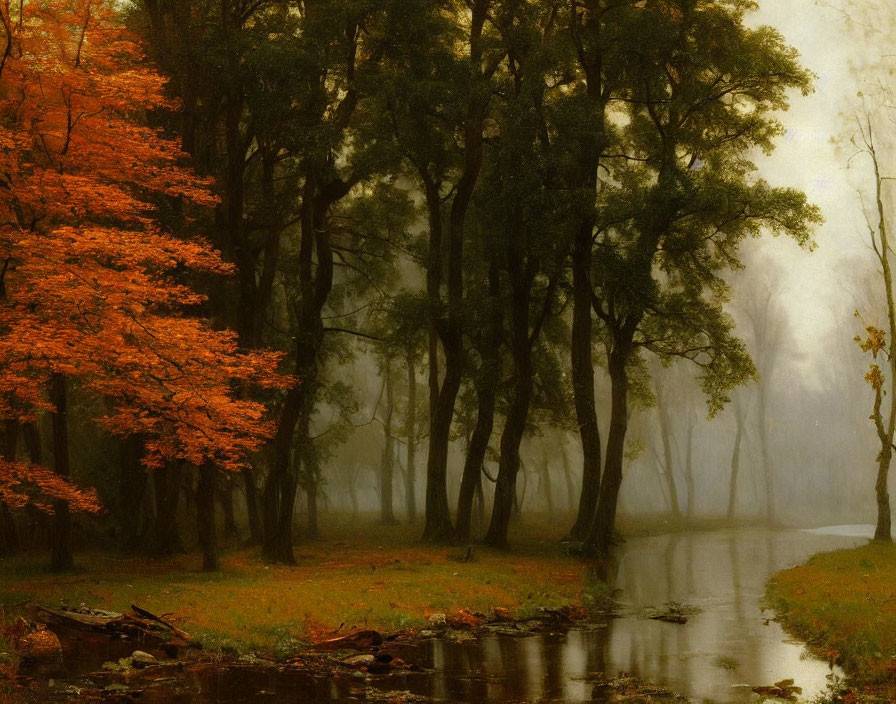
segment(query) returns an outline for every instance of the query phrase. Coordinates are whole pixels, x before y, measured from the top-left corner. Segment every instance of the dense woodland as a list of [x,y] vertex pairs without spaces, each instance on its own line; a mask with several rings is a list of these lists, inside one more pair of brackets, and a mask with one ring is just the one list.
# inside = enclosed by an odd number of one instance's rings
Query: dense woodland
[[[748,490],[756,517],[774,525],[786,520],[795,483],[785,467],[801,460],[801,447],[828,442],[827,467],[815,468],[832,495],[873,494],[835,466],[857,446],[855,431],[838,414],[862,421],[872,406],[860,375],[813,378],[799,373],[776,261],[750,241],[778,234],[808,251],[821,214],[802,192],[765,181],[755,164],[774,148],[789,101],[812,91],[814,78],[776,30],[747,23],[749,0],[136,0],[128,4],[93,0],[3,1],[0,70],[0,416],[5,421],[0,468],[0,551],[51,549],[54,569],[71,568],[73,545],[96,544],[163,555],[201,545],[205,569],[215,569],[221,531],[259,545],[265,560],[293,563],[295,542],[317,536],[322,510],[369,508],[374,496],[382,522],[422,519],[423,541],[508,547],[521,505],[571,514],[557,532],[585,556],[606,556],[613,542],[621,494],[635,512],[662,513],[678,523],[710,514],[736,521]],[[881,417],[882,381],[872,380],[887,467],[894,426]],[[787,444],[789,423],[817,424],[801,445]],[[830,343],[859,368],[850,335]],[[886,273],[888,248],[883,216],[875,226]],[[870,326],[866,350],[878,355],[884,344]],[[869,311],[881,297],[867,292]]]

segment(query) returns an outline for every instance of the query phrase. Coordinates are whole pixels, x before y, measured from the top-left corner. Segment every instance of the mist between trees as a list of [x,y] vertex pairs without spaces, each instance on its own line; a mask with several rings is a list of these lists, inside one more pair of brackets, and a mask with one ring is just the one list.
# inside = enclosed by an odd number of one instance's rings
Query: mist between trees
[[[859,520],[873,511],[874,425],[865,421],[873,405],[852,328],[813,342],[826,350],[824,367],[802,357],[780,259],[769,253],[791,240],[807,258],[823,214],[800,191],[765,181],[759,165],[782,135],[789,105],[812,91],[814,78],[775,29],[747,25],[751,4],[740,0],[469,0],[195,2],[143,0],[130,3],[55,2],[0,3],[5,42],[0,77],[3,206],[0,413],[7,422],[0,485],[2,550],[53,548],[54,568],[72,566],[72,539],[168,554],[200,542],[207,569],[216,569],[220,531],[259,545],[266,560],[292,563],[294,542],[322,534],[332,517],[375,511],[383,522],[419,521],[422,540],[510,546],[514,522],[535,511],[556,515],[557,534],[584,556],[606,556],[618,521],[759,521],[773,525]],[[853,277],[855,295],[836,316],[877,315],[883,290],[874,275]],[[869,223],[886,262],[887,194]]]

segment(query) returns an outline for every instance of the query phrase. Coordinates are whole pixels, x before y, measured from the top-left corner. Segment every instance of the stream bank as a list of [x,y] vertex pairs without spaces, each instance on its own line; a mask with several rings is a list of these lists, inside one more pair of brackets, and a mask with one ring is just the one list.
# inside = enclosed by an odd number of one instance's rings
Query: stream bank
[[[800,687],[805,702],[825,693],[831,676],[844,676],[837,664],[815,656],[783,630],[760,605],[768,579],[778,571],[801,563],[817,552],[857,546],[866,541],[859,537],[792,530],[736,529],[633,537],[620,547],[607,575],[618,606],[617,614],[570,623],[547,620],[536,630],[493,622],[483,629],[443,629],[428,621],[407,641],[396,640],[364,655],[384,654],[408,664],[381,674],[341,663],[349,654],[321,654],[329,665],[318,670],[318,659],[297,647],[279,663],[259,662],[249,656],[229,655],[220,660],[183,665],[144,690],[139,701],[170,701],[179,704],[232,704],[257,701],[276,702],[300,701],[371,700],[387,695],[395,701],[570,702],[654,701],[674,701],[673,691],[692,701],[724,703],[757,702],[762,692],[794,695]],[[524,557],[540,579],[559,564],[563,574],[570,574],[576,562],[567,559],[539,564],[533,557]],[[64,678],[54,680],[57,689],[80,685]],[[531,620],[537,609],[527,606],[521,623]],[[657,689],[639,690],[635,682],[653,682]],[[463,564],[448,569],[463,574]],[[443,614],[456,614],[458,610],[444,609]]]
[[[766,602],[787,632],[807,642],[815,657],[826,659],[842,668],[846,676],[832,692],[829,701],[896,702],[896,546],[866,541],[858,547],[814,554],[803,564],[776,573],[768,582]],[[863,530],[856,526],[851,532],[870,538],[873,526]]]

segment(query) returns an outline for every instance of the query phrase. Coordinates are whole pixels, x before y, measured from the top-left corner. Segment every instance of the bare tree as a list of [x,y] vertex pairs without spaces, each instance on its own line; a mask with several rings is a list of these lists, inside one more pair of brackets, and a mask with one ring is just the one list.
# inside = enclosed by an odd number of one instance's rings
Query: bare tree
[[[856,338],[863,350],[871,353],[876,361],[878,355],[885,358],[889,380],[889,403],[884,410],[886,375],[875,360],[865,377],[875,391],[875,399],[871,417],[874,422],[881,448],[877,458],[878,466],[876,483],[877,519],[874,538],[878,541],[892,542],[890,501],[888,487],[888,476],[893,450],[894,431],[896,431],[896,306],[894,302],[890,256],[893,252],[889,240],[885,182],[893,179],[882,174],[882,161],[878,146],[872,112],[866,102],[857,121],[857,132],[852,141],[860,153],[869,157],[873,170],[873,184],[874,206],[865,208],[866,221],[873,249],[881,267],[882,281],[886,297],[887,331],[870,324],[865,325],[866,339]],[[886,342],[887,333],[890,339]]]

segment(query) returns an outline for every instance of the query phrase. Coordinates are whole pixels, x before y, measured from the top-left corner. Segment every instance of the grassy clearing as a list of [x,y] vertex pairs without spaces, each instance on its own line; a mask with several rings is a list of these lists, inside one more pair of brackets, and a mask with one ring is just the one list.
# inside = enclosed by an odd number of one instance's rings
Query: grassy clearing
[[807,642],[821,655],[835,660],[841,664],[854,683],[868,685],[883,685],[886,690],[896,692],[896,546],[873,543],[863,547],[816,555],[805,565],[777,573],[767,587],[767,603],[776,610],[784,627]]
[[48,574],[44,568],[45,556],[0,561],[0,603],[9,614],[31,602],[89,606],[120,611],[134,603],[157,613],[172,612],[183,621],[184,629],[197,635],[206,645],[285,656],[321,635],[341,627],[341,633],[355,627],[385,630],[424,626],[431,612],[453,613],[462,608],[483,612],[499,605],[521,617],[541,606],[552,607],[581,602],[586,569],[580,561],[566,556],[555,538],[556,526],[526,524],[514,530],[519,547],[509,553],[474,547],[474,561],[463,563],[455,560],[463,554],[460,548],[422,546],[417,542],[418,528],[405,526],[386,527],[349,521],[327,529],[328,539],[296,546],[297,566],[266,565],[254,551],[241,549],[224,552],[220,573],[198,573],[196,556],[156,560],[140,557],[118,557],[102,553],[77,554],[78,572],[62,576]]

